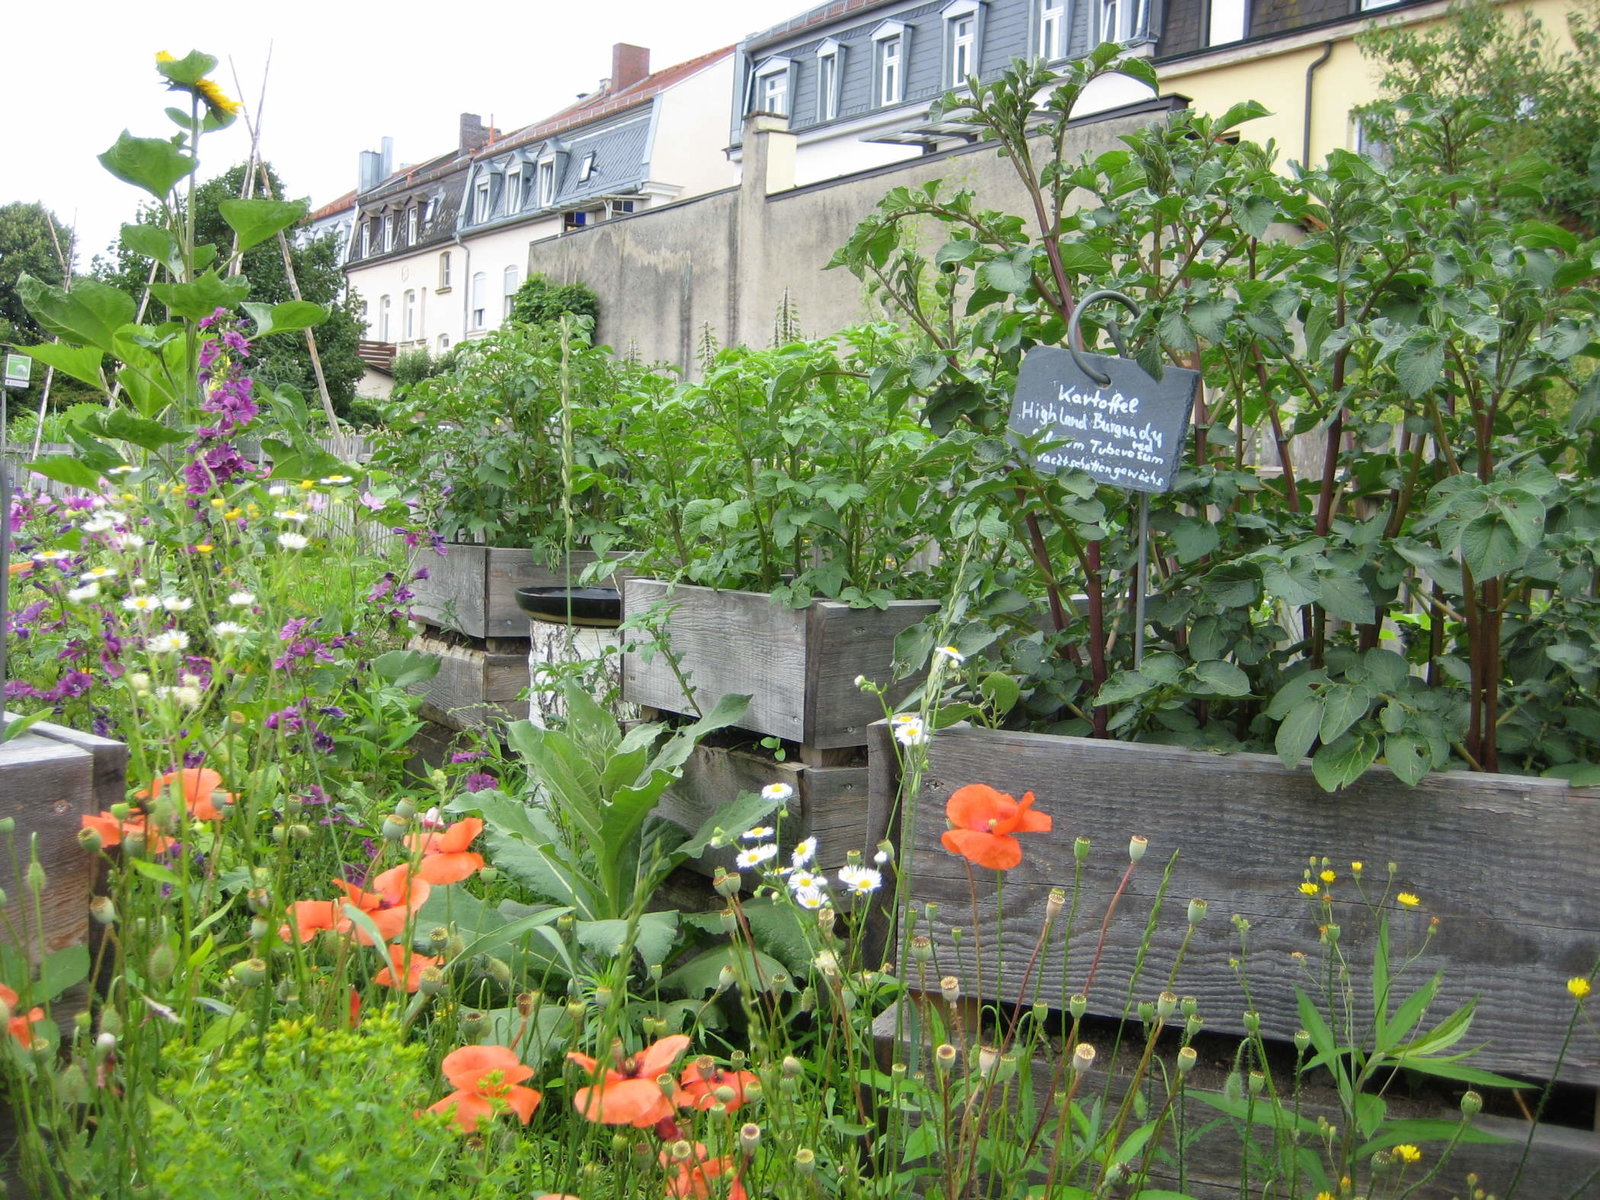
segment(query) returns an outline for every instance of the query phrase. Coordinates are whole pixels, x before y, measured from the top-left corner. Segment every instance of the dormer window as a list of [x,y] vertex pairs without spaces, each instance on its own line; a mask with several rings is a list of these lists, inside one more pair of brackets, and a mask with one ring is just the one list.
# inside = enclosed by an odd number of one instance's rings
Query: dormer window
[[478,180],[475,187],[473,205],[473,223],[481,223],[490,219],[491,213],[491,180],[485,176]]
[[1097,26],[1098,40],[1104,42],[1125,43],[1144,39],[1147,35],[1147,7],[1143,0],[1098,0]]
[[523,194],[523,167],[519,161],[510,166],[505,177],[504,200],[504,210],[506,215],[513,215],[521,209]]
[[578,183],[587,183],[593,174],[596,156],[595,152],[591,151],[585,154],[580,163],[578,178]]
[[1067,44],[1066,0],[1042,0],[1039,12],[1039,55],[1049,62],[1060,60],[1066,56]]
[[537,165],[537,205],[541,208],[549,207],[554,204],[557,186],[555,157],[542,158]]
[[969,77],[979,74],[981,65],[981,28],[983,16],[983,5],[976,0],[957,0],[943,8],[945,46],[944,51],[945,76],[944,87],[954,90],[965,87]]
[[872,38],[875,46],[874,97],[875,104],[880,107],[901,103],[904,98],[906,53],[908,31],[902,23],[886,20],[873,31]]
[[392,215],[385,214],[382,219],[382,246],[384,250],[391,250],[395,248],[397,235],[397,224]]
[[838,42],[831,38],[824,41],[816,52],[818,101],[817,118],[818,122],[833,120],[838,116],[842,75],[841,70],[843,52]]
[[793,63],[788,58],[774,57],[763,61],[756,69],[753,80],[752,97],[752,111],[787,117],[790,113],[791,82],[793,74]]
[[406,245],[413,245],[417,242],[419,230],[421,210],[421,205],[413,205],[407,210],[406,233]]

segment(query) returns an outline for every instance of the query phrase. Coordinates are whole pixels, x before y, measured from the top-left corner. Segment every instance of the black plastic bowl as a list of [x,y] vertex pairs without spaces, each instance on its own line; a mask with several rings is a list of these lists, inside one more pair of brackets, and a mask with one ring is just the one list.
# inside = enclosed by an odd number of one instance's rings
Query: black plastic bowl
[[618,626],[621,619],[621,598],[618,589],[599,586],[577,587],[557,587],[526,587],[516,589],[516,600],[519,608],[532,619],[549,623],[610,628]]

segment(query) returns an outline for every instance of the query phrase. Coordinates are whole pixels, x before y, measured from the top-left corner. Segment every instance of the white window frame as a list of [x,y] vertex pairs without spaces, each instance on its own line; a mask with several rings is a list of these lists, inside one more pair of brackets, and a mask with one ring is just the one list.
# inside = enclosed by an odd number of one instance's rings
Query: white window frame
[[539,159],[536,165],[536,205],[540,208],[548,208],[554,204],[557,190],[556,169],[556,160],[553,154]]
[[783,57],[771,57],[759,64],[752,77],[752,101],[748,111],[768,113],[779,116],[787,117],[791,115],[794,67],[790,59]]
[[381,296],[379,301],[378,332],[377,340],[383,343],[390,342],[391,297],[386,294]]
[[419,208],[416,204],[407,208],[406,227],[406,245],[413,245],[417,242],[419,227]]
[[944,56],[945,70],[944,86],[948,90],[957,90],[966,87],[967,77],[979,74],[981,66],[982,30],[983,9],[978,0],[958,0],[942,9],[945,50]]
[[398,232],[398,223],[391,214],[385,213],[382,218],[380,245],[385,251],[392,250],[396,247]]
[[477,272],[472,277],[470,283],[471,294],[470,305],[470,327],[474,332],[486,329],[486,306],[487,272]]
[[446,291],[451,288],[452,260],[450,251],[446,251],[440,254],[438,291]]
[[437,352],[442,354],[448,350],[450,346],[449,335],[442,333],[437,336],[436,343]]
[[583,157],[580,163],[578,178],[578,183],[585,183],[589,181],[594,171],[596,156],[595,151],[589,151]]
[[1097,42],[1129,43],[1146,37],[1147,7],[1145,0],[1098,0],[1095,15],[1098,34]]
[[416,339],[416,290],[408,289],[403,293],[402,306],[402,324],[403,340],[409,342]]
[[818,101],[816,118],[819,122],[835,120],[838,116],[842,77],[843,50],[836,40],[828,38],[817,48],[816,55]]
[[473,223],[481,223],[487,221],[491,216],[492,188],[491,181],[486,173],[476,181],[474,188],[472,214]]
[[518,269],[514,264],[504,268],[502,285],[503,295],[503,308],[502,319],[510,318],[513,302],[520,283]]
[[883,107],[903,103],[905,95],[905,81],[908,52],[908,30],[901,22],[887,21],[878,26],[871,35],[874,46],[873,93],[874,107]]
[[1068,42],[1068,13],[1067,0],[1040,0],[1038,31],[1038,54],[1049,63],[1066,58]]
[[523,180],[523,167],[521,162],[513,162],[508,169],[504,181],[504,215],[513,215],[520,211],[522,202]]
[[361,222],[360,256],[364,258],[370,256],[372,252],[372,244],[373,222],[370,218]]

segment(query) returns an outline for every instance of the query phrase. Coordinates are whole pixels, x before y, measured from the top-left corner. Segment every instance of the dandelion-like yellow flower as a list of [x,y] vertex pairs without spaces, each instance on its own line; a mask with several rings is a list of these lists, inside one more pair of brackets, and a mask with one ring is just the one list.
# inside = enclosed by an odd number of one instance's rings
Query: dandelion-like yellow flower
[[1580,1001],[1590,995],[1592,988],[1590,980],[1584,977],[1575,977],[1568,980],[1566,986],[1569,994]]
[[1336,872],[1328,868],[1320,873],[1319,878],[1325,883],[1331,884],[1337,879]]
[[1413,1144],[1402,1143],[1396,1145],[1393,1149],[1394,1156],[1404,1164],[1414,1164],[1420,1161],[1422,1156],[1421,1152],[1417,1146]]
[[1420,904],[1420,898],[1414,894],[1407,892],[1399,892],[1396,897],[1397,902],[1404,907],[1409,908],[1414,908]]
[[1353,861],[1351,864],[1351,868],[1352,874],[1359,877],[1365,864],[1361,861]]
[[1317,896],[1321,891],[1319,884],[1311,881],[1306,881],[1299,885],[1298,891],[1307,896]]
[[244,514],[240,508],[236,507],[229,510],[223,514],[224,520],[235,520]]
[[1319,1191],[1316,1195],[1315,1200],[1336,1200],[1336,1197],[1331,1192],[1325,1191]]
[[212,544],[204,543],[194,545],[194,549],[197,554],[206,555],[212,553],[214,548]]

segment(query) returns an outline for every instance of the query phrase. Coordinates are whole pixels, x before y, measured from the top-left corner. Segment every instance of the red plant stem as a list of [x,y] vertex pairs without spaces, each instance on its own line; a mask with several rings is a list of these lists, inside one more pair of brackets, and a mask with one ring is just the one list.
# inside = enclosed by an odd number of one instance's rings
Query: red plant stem
[[1117,906],[1132,876],[1136,863],[1130,861],[1106,910],[1090,969],[1084,985],[1083,994],[1086,998],[1090,993],[1108,936],[1109,926]]

